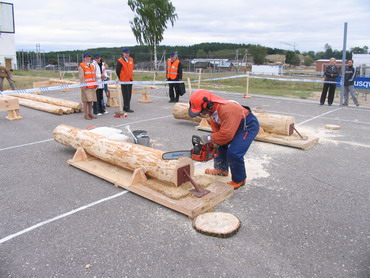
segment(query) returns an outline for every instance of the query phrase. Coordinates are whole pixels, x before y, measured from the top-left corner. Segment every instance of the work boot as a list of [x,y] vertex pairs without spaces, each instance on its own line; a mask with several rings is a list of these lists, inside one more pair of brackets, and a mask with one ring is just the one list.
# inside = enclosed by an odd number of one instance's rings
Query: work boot
[[229,184],[233,186],[235,191],[237,189],[240,187],[245,185],[246,180],[241,181],[243,182],[237,183],[233,181],[227,182],[227,184]]
[[228,176],[228,171],[224,171],[217,169],[206,169],[205,172],[205,174],[215,175],[222,176]]

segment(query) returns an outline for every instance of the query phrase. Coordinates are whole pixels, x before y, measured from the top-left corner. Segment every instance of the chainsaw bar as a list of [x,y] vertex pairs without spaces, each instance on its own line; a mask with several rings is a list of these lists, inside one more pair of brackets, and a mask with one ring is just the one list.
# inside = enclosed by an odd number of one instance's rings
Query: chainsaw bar
[[182,157],[191,157],[191,151],[189,150],[186,150],[182,151],[176,151],[163,153],[162,158],[162,159],[167,160],[174,160],[178,159]]

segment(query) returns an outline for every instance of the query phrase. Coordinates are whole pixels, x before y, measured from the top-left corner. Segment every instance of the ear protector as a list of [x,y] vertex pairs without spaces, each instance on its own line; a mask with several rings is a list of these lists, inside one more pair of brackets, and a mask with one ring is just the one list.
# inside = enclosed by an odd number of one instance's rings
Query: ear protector
[[204,97],[203,100],[204,101],[202,105],[202,108],[206,110],[212,110],[213,108],[213,102],[209,101],[207,97]]

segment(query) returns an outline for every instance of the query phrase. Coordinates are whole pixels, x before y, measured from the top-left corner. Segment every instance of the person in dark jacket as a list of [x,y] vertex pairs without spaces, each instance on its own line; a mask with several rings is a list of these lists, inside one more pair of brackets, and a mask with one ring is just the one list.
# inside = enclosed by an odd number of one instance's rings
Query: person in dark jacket
[[[320,105],[324,105],[326,98],[328,89],[329,89],[328,102],[328,106],[332,105],[334,97],[336,87],[336,83],[324,83],[322,92],[320,100]],[[329,66],[327,66],[324,73],[325,77],[324,81],[328,81],[335,82],[337,77],[339,76],[339,69],[336,65],[335,66],[336,62],[335,58],[331,58]]]
[[344,101],[343,105],[348,107],[349,98],[349,94],[351,94],[352,99],[356,106],[359,106],[359,103],[355,94],[354,87],[354,83],[356,75],[356,71],[354,67],[353,66],[353,60],[348,60],[347,63],[344,80]]
[[[170,52],[170,59],[168,59],[166,73],[167,81],[181,81],[182,77],[182,67],[181,63],[177,58],[176,54],[172,52],[171,54]],[[175,103],[179,101],[180,92],[180,88],[178,83],[169,83],[169,89],[170,103]],[[175,97],[174,89],[175,89],[176,95]]]

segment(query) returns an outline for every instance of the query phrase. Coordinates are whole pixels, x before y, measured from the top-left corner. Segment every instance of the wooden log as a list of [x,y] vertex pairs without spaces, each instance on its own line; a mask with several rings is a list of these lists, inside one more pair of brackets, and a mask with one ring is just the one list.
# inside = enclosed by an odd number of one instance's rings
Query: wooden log
[[56,127],[52,135],[56,141],[67,146],[77,149],[81,147],[89,154],[104,161],[133,171],[141,167],[146,168],[146,175],[150,177],[174,186],[179,186],[177,176],[177,172],[178,168],[189,165],[190,167],[190,175],[194,177],[194,166],[193,161],[189,158],[184,158],[177,160],[163,160],[162,157],[163,152],[157,149],[118,140],[110,139],[101,135],[93,133],[87,130],[82,130],[74,127],[61,124]]
[[18,98],[19,102],[20,105],[38,110],[60,115],[63,114],[63,109],[59,106],[54,105],[46,103],[36,101],[27,99]]
[[[253,114],[256,116],[259,121],[260,125],[264,131],[277,134],[289,136],[293,133],[292,125],[294,126],[295,121],[294,117],[274,114],[258,113],[254,112]],[[199,122],[203,119],[199,117],[191,118],[188,114],[189,104],[181,103],[176,103],[173,107],[172,113],[174,118],[178,119],[191,120],[197,122]]]
[[[76,102],[57,98],[47,96],[31,94],[25,93],[26,94],[21,94],[13,95],[19,98],[21,98],[33,100],[37,101],[65,107],[72,108],[72,112],[79,112],[83,109],[81,103]],[[71,112],[68,112],[68,114],[71,113]],[[70,111],[71,109],[67,110]]]
[[266,133],[267,132],[289,136],[293,134],[293,127],[295,123],[295,121],[294,117],[275,114],[261,113],[254,113],[258,120],[260,125]]
[[188,115],[189,104],[184,103],[180,103],[178,102],[173,105],[172,113],[175,119],[191,120],[192,121],[199,122],[203,119],[201,117],[197,117],[193,118]]

